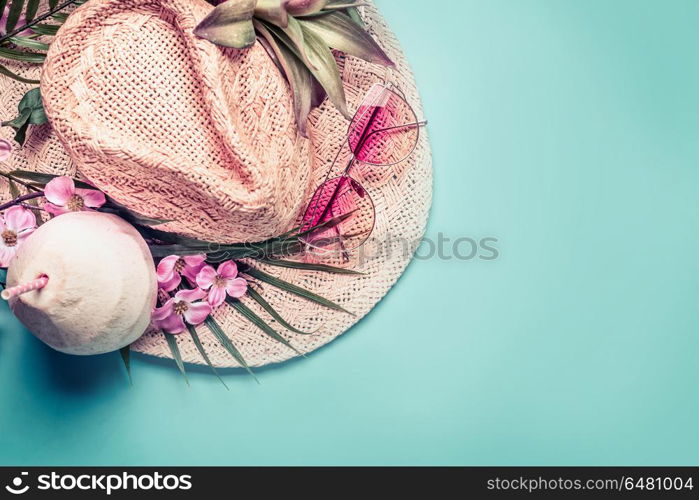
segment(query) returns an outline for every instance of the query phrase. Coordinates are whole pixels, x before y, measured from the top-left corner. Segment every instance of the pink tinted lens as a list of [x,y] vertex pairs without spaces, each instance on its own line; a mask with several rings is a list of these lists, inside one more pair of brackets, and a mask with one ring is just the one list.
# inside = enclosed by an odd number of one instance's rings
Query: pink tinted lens
[[390,165],[398,163],[406,159],[412,152],[416,146],[419,134],[419,127],[415,124],[417,120],[413,110],[404,99],[393,91],[382,85],[375,85],[369,92],[357,112],[349,128],[349,145],[356,158],[362,162],[377,165]]
[[[315,248],[324,250],[342,252],[358,248],[367,240],[373,229],[375,218],[374,205],[368,194],[355,180],[348,177],[337,177],[326,182],[317,189],[305,213],[301,232],[312,231],[302,238],[305,243]],[[325,227],[314,230],[312,229],[327,222]]]

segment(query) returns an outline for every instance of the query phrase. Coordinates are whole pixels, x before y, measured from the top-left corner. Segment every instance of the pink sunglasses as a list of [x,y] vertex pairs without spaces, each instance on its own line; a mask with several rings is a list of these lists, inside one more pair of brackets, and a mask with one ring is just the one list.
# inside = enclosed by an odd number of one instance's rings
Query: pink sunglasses
[[353,168],[359,163],[382,167],[395,165],[407,159],[415,150],[418,143],[420,130],[428,121],[418,121],[414,111],[400,91],[392,85],[375,84],[368,92],[349,126],[347,141],[352,154],[342,174],[334,178],[329,178],[342,150],[341,148],[322,185],[317,189],[306,210],[301,230],[306,231],[335,219],[342,221],[313,231],[302,237],[309,250],[328,252],[340,252],[347,261],[349,251],[359,248],[366,242],[373,231],[376,217],[374,203],[362,185],[351,176]]

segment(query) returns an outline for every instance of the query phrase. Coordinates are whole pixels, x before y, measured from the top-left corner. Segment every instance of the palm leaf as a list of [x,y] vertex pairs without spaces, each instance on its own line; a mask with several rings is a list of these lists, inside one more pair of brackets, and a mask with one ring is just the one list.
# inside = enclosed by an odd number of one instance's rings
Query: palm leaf
[[46,54],[26,52],[14,49],[4,48],[6,47],[0,47],[0,57],[7,59],[15,60],[25,62],[36,64],[43,64],[46,58]]
[[8,39],[17,46],[29,49],[41,51],[47,51],[50,45],[27,37],[13,37]]
[[34,26],[33,25],[32,30],[36,33],[42,35],[51,36],[55,36],[58,32],[61,26],[62,25],[50,24],[38,24]]
[[277,267],[287,268],[300,270],[328,272],[332,274],[351,275],[364,275],[365,273],[349,269],[320,264],[292,261],[273,259],[261,259],[260,262],[266,264]]
[[229,0],[215,7],[194,29],[194,34],[218,45],[240,49],[247,48],[253,45],[256,39],[252,20],[257,0]]
[[394,66],[393,62],[376,42],[373,37],[360,27],[346,15],[340,12],[331,12],[327,14],[299,21],[306,31],[311,31],[331,47],[369,62],[390,67]]
[[16,26],[25,7],[25,0],[11,0],[10,6],[6,20],[5,31],[8,33],[14,30]]
[[25,19],[28,23],[32,21],[36,15],[41,0],[28,0],[26,5],[25,14]]
[[258,21],[254,21],[254,25],[257,31],[267,42],[275,54],[277,59],[283,70],[292,90],[294,111],[295,116],[299,130],[304,137],[307,137],[307,125],[308,117],[311,111],[313,90],[312,75],[300,59],[294,55],[292,51],[284,45],[279,43],[277,38],[266,28],[264,24]]
[[230,390],[210,360],[207,353],[203,346],[194,326],[190,325],[187,325],[188,330],[197,349],[200,353],[202,357],[215,375],[224,386],[228,390]]
[[233,308],[243,315],[247,319],[271,338],[281,343],[299,355],[303,356],[303,354],[294,347],[291,343],[272,328],[261,318],[247,306],[238,300],[227,296],[227,303]]
[[[40,0],[10,0],[10,9],[8,13],[5,29],[6,33],[0,37],[0,46],[4,46],[10,43],[16,46],[45,53],[49,45],[35,40],[36,35],[54,36],[69,16],[65,9],[83,4],[87,0],[66,0],[59,5],[55,0],[49,1],[49,11],[37,16]],[[0,14],[2,11],[9,0],[0,0]],[[29,30],[35,34],[27,36],[21,36],[19,34]],[[5,53],[0,56],[9,59],[18,59]],[[45,20],[53,20],[58,24],[45,24]],[[23,15],[24,19],[21,24],[19,22]],[[27,54],[37,55],[34,51]],[[32,62],[42,63],[37,60]]]
[[4,66],[0,64],[0,74],[4,76],[8,77],[21,83],[30,84],[39,84],[40,82],[39,80],[29,79],[15,73]]
[[327,4],[332,3],[328,0],[307,0],[304,2],[300,2],[295,5],[287,6],[287,9],[291,15],[299,17],[300,16],[312,15],[321,11],[325,8]]
[[218,323],[210,316],[205,322],[211,332],[212,332],[219,342],[244,369],[259,383],[257,378],[245,360],[242,355],[223,331]]
[[239,263],[238,266],[240,272],[246,274],[251,277],[293,294],[333,310],[344,312],[349,314],[353,314],[337,304],[310,291],[290,283],[268,274],[247,264]]
[[16,183],[16,182],[11,179],[9,181],[9,188],[12,199],[17,199],[20,195],[19,189]]
[[180,372],[186,381],[187,385],[190,385],[189,382],[179,348],[175,336],[171,334],[163,332],[173,357]]
[[[338,67],[334,57],[327,45],[314,34],[302,28],[304,38],[305,54],[311,65],[306,67],[323,87],[334,105],[346,116],[350,119],[343,86]],[[271,24],[265,25],[282,44],[286,45],[301,61],[305,58],[299,51],[294,41],[289,37],[285,31]]]
[[280,324],[287,329],[295,333],[303,335],[311,335],[315,332],[305,332],[296,328],[285,320],[257,291],[250,287],[249,286],[247,294],[254,300]]
[[133,385],[130,362],[130,346],[124,346],[120,351],[121,358],[125,367],[128,377],[130,385]]
[[284,28],[288,26],[289,18],[289,14],[284,0],[258,0],[254,10],[254,15],[256,18],[268,21],[280,27]]

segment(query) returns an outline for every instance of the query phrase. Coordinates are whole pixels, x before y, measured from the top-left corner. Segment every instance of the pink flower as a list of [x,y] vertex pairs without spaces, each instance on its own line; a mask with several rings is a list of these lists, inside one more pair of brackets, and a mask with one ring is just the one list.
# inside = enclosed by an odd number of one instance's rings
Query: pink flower
[[172,334],[178,334],[184,332],[186,329],[185,321],[191,325],[195,326],[204,322],[212,312],[212,308],[208,303],[203,301],[207,294],[202,289],[196,289],[179,291],[175,296],[169,300],[161,307],[154,310],[152,316],[152,320],[155,327]]
[[248,284],[244,278],[238,278],[238,271],[236,263],[231,260],[221,264],[216,271],[212,266],[205,266],[197,276],[196,281],[200,288],[204,290],[209,290],[208,301],[212,307],[219,307],[225,300],[227,295],[234,298],[240,298],[246,293]]
[[159,288],[167,292],[175,290],[181,283],[183,275],[193,285],[195,285],[197,275],[205,265],[206,256],[202,254],[181,257],[173,255],[165,258],[161,260],[157,267],[157,273]]
[[16,253],[19,247],[23,242],[37,227],[36,216],[29,210],[20,206],[13,206],[5,212],[4,217],[0,214],[0,267],[6,268]]
[[12,146],[10,142],[2,139],[0,139],[0,162],[4,162],[9,159],[11,155],[13,150]]
[[47,201],[44,205],[45,210],[55,216],[71,212],[76,212],[99,208],[106,203],[106,198],[104,194],[97,190],[76,188],[73,180],[69,177],[63,176],[52,180],[45,186],[44,195]]

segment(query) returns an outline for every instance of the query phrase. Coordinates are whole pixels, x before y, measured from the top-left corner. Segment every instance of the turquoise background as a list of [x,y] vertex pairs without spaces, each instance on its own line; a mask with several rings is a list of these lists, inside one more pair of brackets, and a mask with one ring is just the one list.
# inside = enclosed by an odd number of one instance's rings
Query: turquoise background
[[347,335],[307,359],[260,371],[261,386],[236,371],[226,374],[229,393],[205,370],[192,370],[189,388],[171,363],[135,356],[133,388],[128,385],[118,355],[76,359],[53,352],[25,332],[2,306],[0,310],[0,464],[697,464],[699,460],[698,412],[699,286],[699,56],[699,1],[444,0],[440,2],[378,0],[379,5],[404,44],[422,90],[434,148],[435,200],[428,236],[498,237],[499,260],[416,260],[388,298]]

